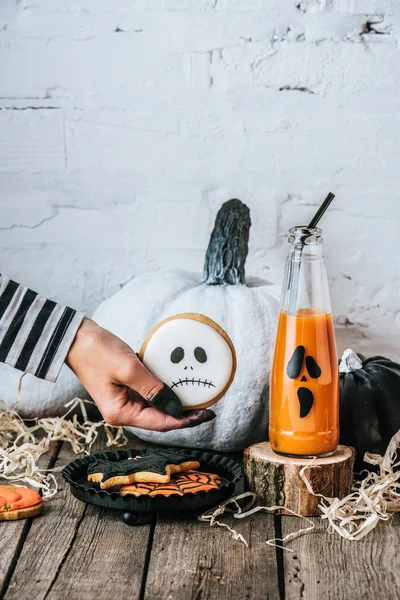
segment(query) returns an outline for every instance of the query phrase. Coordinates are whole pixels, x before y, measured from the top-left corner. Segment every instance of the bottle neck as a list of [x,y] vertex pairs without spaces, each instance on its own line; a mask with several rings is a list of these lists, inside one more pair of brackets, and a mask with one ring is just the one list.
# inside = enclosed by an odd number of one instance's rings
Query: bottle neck
[[289,232],[289,238],[288,240],[290,244],[302,245],[310,245],[317,244],[321,245],[323,241],[322,236],[322,230],[319,228],[310,228],[306,226],[297,226],[290,229]]
[[289,247],[281,299],[281,311],[287,311],[290,315],[330,313],[331,309],[325,264],[323,255],[322,232],[319,228],[311,229],[304,227],[297,227],[290,230],[289,235]]

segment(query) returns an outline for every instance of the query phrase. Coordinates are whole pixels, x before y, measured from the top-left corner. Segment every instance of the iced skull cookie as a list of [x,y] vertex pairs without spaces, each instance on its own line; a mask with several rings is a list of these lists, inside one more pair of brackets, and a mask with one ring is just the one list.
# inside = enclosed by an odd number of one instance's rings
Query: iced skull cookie
[[160,379],[169,385],[175,392],[181,400],[184,410],[191,410],[199,408],[206,408],[217,402],[226,392],[233,381],[236,369],[236,355],[234,346],[228,334],[215,322],[206,316],[198,313],[182,313],[170,317],[162,321],[152,329],[140,349],[139,356],[146,367]]

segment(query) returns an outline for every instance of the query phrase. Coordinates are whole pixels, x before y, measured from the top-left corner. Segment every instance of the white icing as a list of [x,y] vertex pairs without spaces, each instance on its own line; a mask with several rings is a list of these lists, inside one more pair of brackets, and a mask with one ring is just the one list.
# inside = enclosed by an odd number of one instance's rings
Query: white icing
[[[183,406],[193,408],[211,401],[221,393],[228,383],[232,373],[233,363],[232,351],[228,343],[214,328],[203,322],[188,318],[178,318],[165,322],[152,336],[148,342],[142,359],[146,367],[159,378],[170,386],[182,401]],[[177,348],[182,348],[184,353],[183,358],[177,363],[171,362],[171,353]],[[200,362],[196,359],[194,351],[197,347],[204,350],[207,358],[205,362]]]

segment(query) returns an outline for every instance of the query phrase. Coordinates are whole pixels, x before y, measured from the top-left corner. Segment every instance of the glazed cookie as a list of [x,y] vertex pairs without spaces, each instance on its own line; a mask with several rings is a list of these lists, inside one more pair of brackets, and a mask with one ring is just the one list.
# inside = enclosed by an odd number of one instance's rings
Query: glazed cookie
[[212,473],[196,471],[187,471],[177,476],[174,480],[176,485],[184,493],[197,493],[201,491],[207,492],[213,489],[217,489],[221,483],[221,478],[217,475]]
[[0,521],[11,520],[15,520],[34,516],[43,511],[43,502],[41,496],[35,491],[25,487],[10,486],[6,485],[0,485]]
[[154,327],[145,340],[138,355],[146,367],[160,379],[169,385],[175,392],[181,400],[184,410],[192,410],[198,408],[206,408],[217,402],[227,391],[233,381],[236,369],[236,355],[234,346],[228,334],[215,322],[206,316],[198,313],[182,313],[167,318]]
[[221,482],[219,476],[215,474],[196,471],[187,471],[173,477],[169,483],[163,484],[143,484],[139,483],[128,485],[121,487],[120,492],[123,496],[130,494],[137,496],[145,494],[152,497],[161,495],[167,497],[174,494],[180,496],[189,493],[197,493],[201,491],[207,492],[213,489],[217,489]]
[[166,485],[168,484],[146,483],[136,482],[138,483],[129,484],[120,488],[121,495],[132,494],[136,496],[149,495],[153,490],[159,486]]
[[141,457],[129,458],[119,461],[112,461],[105,459],[96,459],[90,463],[87,472],[89,481],[98,482],[102,489],[107,489],[113,486],[119,486],[137,482],[168,483],[174,473],[195,469],[199,467],[200,463],[191,456],[185,456],[178,452],[171,450],[146,450]]

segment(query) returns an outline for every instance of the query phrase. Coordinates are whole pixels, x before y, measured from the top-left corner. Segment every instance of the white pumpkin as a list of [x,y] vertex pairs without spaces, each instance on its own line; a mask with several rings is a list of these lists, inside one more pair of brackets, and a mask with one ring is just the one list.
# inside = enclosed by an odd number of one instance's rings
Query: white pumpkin
[[247,254],[250,219],[248,208],[238,200],[231,200],[223,205],[218,214],[207,252],[203,275],[181,271],[153,272],[137,276],[114,295],[102,303],[93,315],[94,320],[111,331],[137,350],[151,329],[163,319],[176,314],[188,312],[201,313],[216,321],[229,335],[235,346],[237,357],[237,369],[235,379],[224,397],[211,407],[217,416],[214,420],[194,428],[162,433],[130,428],[142,439],[163,444],[197,448],[206,448],[224,451],[240,451],[253,442],[267,439],[268,429],[268,397],[269,377],[278,308],[278,289],[264,280],[249,277],[245,283],[244,267]]

